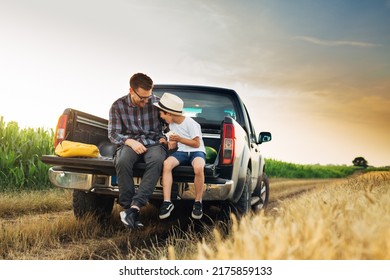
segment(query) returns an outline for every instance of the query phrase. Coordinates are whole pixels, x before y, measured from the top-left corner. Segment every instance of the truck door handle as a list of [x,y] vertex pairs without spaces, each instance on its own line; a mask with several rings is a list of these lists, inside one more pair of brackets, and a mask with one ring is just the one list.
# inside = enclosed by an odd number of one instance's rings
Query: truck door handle
[[252,143],[251,146],[253,150],[254,147],[255,152],[258,152],[258,150],[255,144]]

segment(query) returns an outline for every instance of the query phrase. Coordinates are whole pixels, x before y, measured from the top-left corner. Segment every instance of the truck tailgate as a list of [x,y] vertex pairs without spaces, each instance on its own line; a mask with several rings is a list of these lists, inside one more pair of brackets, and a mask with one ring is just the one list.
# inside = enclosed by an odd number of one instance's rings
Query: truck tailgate
[[[56,170],[61,170],[72,171],[80,173],[102,174],[112,176],[116,175],[114,164],[114,160],[109,158],[75,158],[77,157],[67,158],[61,157],[54,155],[45,155],[41,157],[41,161],[49,165],[54,166]],[[177,166],[173,171],[173,176],[177,179],[185,181],[190,181],[194,179],[194,174],[192,166]],[[216,166],[212,164],[206,164],[205,169],[205,179],[214,179],[218,177],[216,170]],[[134,177],[142,177],[145,167],[145,163],[140,162],[135,165],[133,172],[134,172]]]

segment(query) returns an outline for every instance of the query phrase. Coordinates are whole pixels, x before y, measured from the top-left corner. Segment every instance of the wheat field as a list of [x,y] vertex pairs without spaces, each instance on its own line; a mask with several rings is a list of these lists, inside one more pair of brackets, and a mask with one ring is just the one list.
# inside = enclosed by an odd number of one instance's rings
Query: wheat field
[[335,180],[312,181],[298,180],[292,186],[275,183],[274,190],[271,179],[271,201],[269,210],[255,215],[247,215],[238,221],[234,217],[231,229],[227,234],[218,226],[207,224],[200,231],[190,226],[184,231],[158,221],[156,209],[148,208],[142,213],[142,217],[148,226],[142,231],[130,232],[124,228],[118,217],[119,209],[115,207],[109,224],[103,225],[90,218],[76,220],[73,216],[70,203],[71,193],[64,191],[51,191],[24,193],[12,193],[0,196],[0,259],[10,260],[33,259],[49,260],[53,259],[68,260],[94,259],[139,260],[173,259],[178,260],[255,260],[259,259],[270,260],[390,260],[390,172],[372,172],[367,174]]
[[346,180],[337,184],[324,186],[297,198],[284,201],[276,208],[270,210],[275,215],[267,215],[247,216],[239,223],[235,223],[230,237],[225,240],[221,239],[218,232],[214,232],[215,242],[202,242],[198,244],[197,259],[249,259],[294,260],[390,260],[390,172],[373,172]]

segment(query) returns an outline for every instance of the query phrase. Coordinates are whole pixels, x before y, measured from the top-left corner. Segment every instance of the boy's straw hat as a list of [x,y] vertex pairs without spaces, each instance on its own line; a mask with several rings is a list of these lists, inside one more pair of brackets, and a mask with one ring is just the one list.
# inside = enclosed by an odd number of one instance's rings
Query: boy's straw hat
[[167,93],[164,93],[159,102],[153,103],[153,105],[166,112],[170,113],[174,115],[182,115],[183,111],[183,100],[179,97],[173,94],[169,93],[165,92]]

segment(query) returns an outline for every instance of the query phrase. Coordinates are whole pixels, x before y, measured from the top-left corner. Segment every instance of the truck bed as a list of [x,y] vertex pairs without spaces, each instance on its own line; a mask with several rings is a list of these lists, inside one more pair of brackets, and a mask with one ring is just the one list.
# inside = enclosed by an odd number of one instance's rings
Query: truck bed
[[[57,170],[73,171],[81,173],[98,174],[112,176],[116,175],[114,164],[114,160],[111,158],[80,158],[76,157],[68,158],[61,157],[54,155],[44,155],[41,159],[45,164],[52,165]],[[193,181],[194,175],[192,166],[179,166],[172,170],[174,178],[189,182]],[[216,166],[212,164],[206,164],[204,169],[206,182],[215,182],[218,178],[218,174]],[[145,163],[141,162],[137,162],[134,168],[134,177],[142,177],[145,167]]]

